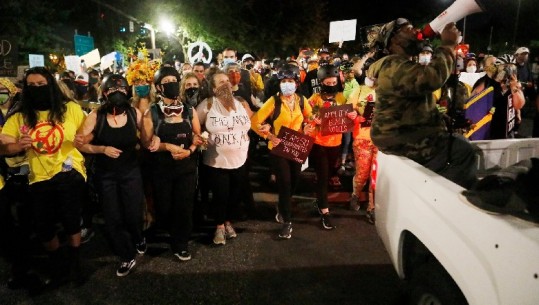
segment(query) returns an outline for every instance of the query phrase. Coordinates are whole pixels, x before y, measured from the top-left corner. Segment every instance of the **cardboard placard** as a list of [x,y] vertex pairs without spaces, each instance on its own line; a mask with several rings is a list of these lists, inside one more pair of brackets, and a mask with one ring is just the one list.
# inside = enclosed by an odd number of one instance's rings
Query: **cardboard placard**
[[344,133],[352,131],[355,122],[348,118],[346,114],[354,110],[352,104],[344,104],[346,105],[334,106],[320,109],[321,127],[321,134],[324,136],[335,134]]
[[357,19],[351,19],[353,20],[348,20],[336,21],[330,22],[329,43],[336,42],[351,41],[355,40],[356,33]]
[[278,135],[277,136],[281,141],[279,145],[275,146],[271,149],[271,153],[278,156],[303,164],[307,158],[312,148],[315,139],[311,137],[302,133],[283,126],[281,127]]

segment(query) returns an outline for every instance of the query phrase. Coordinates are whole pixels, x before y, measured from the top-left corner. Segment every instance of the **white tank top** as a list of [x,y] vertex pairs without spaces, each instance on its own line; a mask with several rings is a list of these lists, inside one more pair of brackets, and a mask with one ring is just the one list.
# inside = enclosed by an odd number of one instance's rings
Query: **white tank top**
[[249,147],[249,138],[248,133],[251,123],[248,115],[242,104],[238,101],[234,100],[236,111],[232,110],[230,112],[215,98],[213,98],[211,109],[207,113],[205,124],[206,129],[209,134],[207,150],[203,154],[203,163],[214,168],[233,169],[239,168],[245,163]]

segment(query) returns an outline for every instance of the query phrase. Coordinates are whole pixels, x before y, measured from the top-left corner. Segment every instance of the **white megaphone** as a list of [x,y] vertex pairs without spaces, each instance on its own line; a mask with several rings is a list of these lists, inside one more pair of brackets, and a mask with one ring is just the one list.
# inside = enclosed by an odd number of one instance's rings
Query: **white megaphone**
[[431,38],[440,33],[448,23],[455,22],[460,20],[468,15],[476,13],[485,11],[484,7],[480,1],[481,0],[456,0],[452,5],[440,14],[423,29],[423,37],[427,38]]

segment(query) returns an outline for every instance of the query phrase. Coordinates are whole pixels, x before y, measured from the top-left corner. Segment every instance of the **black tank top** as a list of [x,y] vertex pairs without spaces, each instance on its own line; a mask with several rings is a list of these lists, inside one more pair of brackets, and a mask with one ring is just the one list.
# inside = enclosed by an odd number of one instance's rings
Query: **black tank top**
[[[119,157],[115,159],[109,157],[104,154],[97,154],[96,156],[95,165],[97,170],[116,171],[121,171],[125,169],[131,169],[136,166],[138,166],[136,150],[136,146],[138,142],[136,120],[132,120],[133,113],[127,113],[128,118],[124,126],[117,128],[111,127],[106,119],[104,121],[104,125],[102,130],[93,141],[94,145],[112,146],[122,151]],[[133,108],[127,111],[135,111],[135,109]],[[133,116],[136,118],[136,111]]]
[[[192,154],[188,157],[181,160],[174,160],[169,151],[161,151],[154,154],[154,170],[159,173],[164,174],[183,174],[195,172],[196,168],[196,154]],[[189,149],[193,139],[191,123],[185,117],[182,122],[176,123],[169,123],[163,122],[160,127],[157,135],[160,139],[162,143],[170,143],[179,146],[183,145],[184,149]]]

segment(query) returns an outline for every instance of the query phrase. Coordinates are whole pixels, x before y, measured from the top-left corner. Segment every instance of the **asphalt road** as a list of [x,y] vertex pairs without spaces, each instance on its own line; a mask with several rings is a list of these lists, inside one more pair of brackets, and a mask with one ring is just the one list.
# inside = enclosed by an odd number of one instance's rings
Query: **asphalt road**
[[[276,196],[269,182],[265,157],[254,160],[251,183],[255,192],[256,212],[252,219],[236,222],[238,237],[223,246],[216,246],[212,244],[213,228],[209,223],[198,227],[190,242],[191,261],[181,262],[174,257],[163,239],[153,239],[146,254],[137,258],[137,264],[132,273],[123,279],[116,276],[117,259],[112,253],[103,234],[103,226],[99,214],[95,219],[96,236],[81,249],[87,281],[77,289],[67,285],[37,296],[31,296],[24,290],[9,290],[3,284],[0,288],[0,304],[219,304],[356,304],[360,305],[389,304],[402,304],[402,292],[403,288],[376,233],[375,227],[366,222],[363,212],[349,211],[347,204],[351,187],[351,177],[343,177],[343,186],[330,192],[331,210],[338,229],[330,231],[322,229],[319,217],[312,204],[314,197],[314,174],[309,169],[304,173],[294,201],[293,218],[293,234],[291,240],[280,240],[276,238],[280,225],[274,221]],[[5,283],[9,275],[6,263],[0,262],[0,282]],[[45,262],[42,256],[36,255],[35,260]]]

